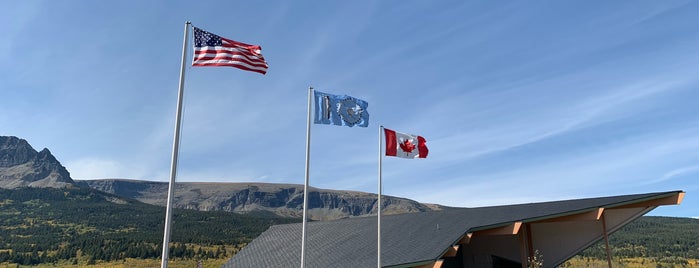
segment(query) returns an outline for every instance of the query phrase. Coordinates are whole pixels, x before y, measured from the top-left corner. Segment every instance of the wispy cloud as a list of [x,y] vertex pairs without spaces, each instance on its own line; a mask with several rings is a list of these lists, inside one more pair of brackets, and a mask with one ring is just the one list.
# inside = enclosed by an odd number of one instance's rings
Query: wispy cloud
[[[271,70],[264,76],[227,68],[187,68],[178,181],[258,181],[303,183],[306,115],[308,87],[362,98],[370,102],[371,126],[367,129],[312,126],[311,185],[327,188],[376,192],[378,125],[426,137],[431,151],[428,159],[407,161],[386,158],[384,172],[385,193],[446,205],[488,205],[657,190],[665,186],[690,191],[698,186],[687,178],[698,173],[699,121],[695,100],[699,98],[697,71],[699,37],[692,24],[699,5],[689,1],[590,4],[576,1],[552,4],[471,2],[447,3],[416,2],[398,6],[387,3],[287,3],[274,0],[270,2],[220,3],[214,11],[205,5],[148,3],[137,10],[122,2],[88,3],[17,2],[0,11],[3,38],[0,42],[0,129],[4,135],[19,135],[39,147],[49,147],[76,178],[123,177],[162,180],[168,177],[172,144],[183,15],[210,14],[191,18],[197,25],[232,39],[262,45]],[[229,9],[266,10],[264,19],[253,28],[237,27],[226,13]],[[260,20],[256,12],[242,12],[235,21]],[[23,55],[21,62],[9,55]]]
[[694,173],[699,172],[699,165],[690,165],[692,166],[687,166],[675,169],[668,172],[663,175],[657,180],[650,182],[654,183],[666,181],[672,179],[676,177]]
[[[699,139],[694,135],[699,129],[695,128],[681,132],[647,136],[634,141],[582,153],[563,154],[540,160],[534,159],[521,159],[513,162],[525,161],[514,166],[506,154],[493,159],[501,163],[494,169],[481,169],[478,164],[491,165],[488,161],[477,161],[473,164],[459,164],[447,171],[443,171],[444,167],[420,172],[423,178],[428,178],[432,183],[428,186],[422,186],[419,190],[405,186],[399,192],[405,195],[428,202],[434,202],[438,200],[448,200],[445,204],[457,206],[468,206],[492,204],[505,204],[509,202],[536,201],[566,197],[584,197],[583,192],[602,194],[609,192],[629,192],[629,185],[649,184],[656,182],[654,174],[663,174],[665,166],[671,166],[676,158],[691,157],[699,148]],[[699,170],[698,166],[690,166],[664,173],[663,177],[671,178]],[[406,176],[407,172],[403,171],[401,176]],[[605,188],[597,188],[602,184]]]
[[30,34],[26,32],[27,24],[33,22],[39,14],[41,3],[33,3],[12,4],[7,3],[0,12],[0,23],[5,26],[0,30],[0,34],[4,36],[0,42],[0,61],[7,61],[11,56],[13,51],[17,50],[19,46],[23,46],[21,35]]
[[74,179],[89,179],[112,178],[138,178],[139,176],[133,173],[128,174],[123,172],[128,169],[123,166],[123,165],[116,161],[103,159],[91,159],[86,158],[73,161],[66,162],[65,165]]

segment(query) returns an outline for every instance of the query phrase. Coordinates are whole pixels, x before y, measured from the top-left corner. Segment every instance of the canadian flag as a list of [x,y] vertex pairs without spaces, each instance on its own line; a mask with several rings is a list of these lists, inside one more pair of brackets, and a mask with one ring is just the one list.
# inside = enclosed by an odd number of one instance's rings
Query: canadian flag
[[386,149],[385,152],[387,156],[393,156],[405,158],[426,158],[428,154],[428,149],[426,145],[426,140],[421,136],[419,136],[401,133],[396,131],[384,128],[386,145]]

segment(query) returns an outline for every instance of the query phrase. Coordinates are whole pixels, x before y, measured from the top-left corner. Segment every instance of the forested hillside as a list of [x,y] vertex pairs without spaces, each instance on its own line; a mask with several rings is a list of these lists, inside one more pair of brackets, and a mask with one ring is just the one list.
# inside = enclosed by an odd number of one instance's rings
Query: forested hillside
[[[164,207],[149,205],[88,189],[19,188],[12,190],[0,189],[0,263],[7,262],[27,265],[65,260],[76,262],[114,261],[129,258],[160,258],[162,247],[164,212]],[[229,253],[238,251],[235,247],[241,247],[273,224],[294,222],[298,220],[267,216],[245,216],[223,212],[203,212],[191,210],[175,210],[171,240],[174,244],[170,249],[171,259],[184,258],[226,258]]]
[[[157,262],[161,254],[164,214],[164,208],[143,203],[90,189],[20,188],[14,190],[0,189],[0,264],[9,263],[32,265],[41,263],[74,264],[84,265],[93,263],[121,261],[127,259],[148,259]],[[299,222],[298,219],[280,218],[273,215],[243,215],[226,212],[185,210],[175,210],[170,252],[171,259],[178,260],[226,259],[273,224]],[[610,236],[611,247],[615,258],[644,258],[655,263],[686,265],[689,259],[699,259],[699,220],[686,218],[642,217]],[[580,253],[578,260],[602,260],[606,258],[603,241]]]
[[[645,216],[627,225],[609,237],[612,254],[613,258],[644,258],[657,263],[684,265],[689,264],[689,259],[699,260],[699,219],[664,217],[651,217]],[[606,259],[605,243],[601,241],[584,251],[578,255],[584,258]]]

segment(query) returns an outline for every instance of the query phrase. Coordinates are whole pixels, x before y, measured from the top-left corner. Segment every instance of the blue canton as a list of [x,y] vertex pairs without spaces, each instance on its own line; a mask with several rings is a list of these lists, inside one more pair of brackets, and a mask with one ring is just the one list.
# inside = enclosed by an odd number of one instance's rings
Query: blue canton
[[195,27],[194,28],[194,43],[195,47],[214,46],[222,46],[222,40],[220,36],[211,33],[200,29]]

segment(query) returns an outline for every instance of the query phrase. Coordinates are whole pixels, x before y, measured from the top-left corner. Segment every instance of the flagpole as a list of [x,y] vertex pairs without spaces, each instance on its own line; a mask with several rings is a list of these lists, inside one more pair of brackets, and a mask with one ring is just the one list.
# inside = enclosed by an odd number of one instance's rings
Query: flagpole
[[309,173],[310,151],[311,124],[311,117],[312,101],[313,87],[309,87],[308,98],[307,130],[306,137],[306,148],[305,171],[304,195],[303,208],[302,238],[301,247],[301,268],[304,268],[305,264],[305,253],[307,233],[306,231],[307,221],[308,199]]
[[161,268],[167,268],[168,264],[169,246],[171,229],[172,213],[172,203],[174,196],[174,188],[177,168],[181,121],[182,113],[183,97],[185,74],[185,66],[187,47],[187,40],[189,27],[192,23],[188,21],[185,24],[182,52],[182,56],[180,77],[178,93],[178,99],[176,117],[174,135],[172,157],[170,175],[170,179],[168,189],[168,195],[166,209],[166,215],[164,231],[163,246]]
[[377,228],[378,232],[377,247],[377,268],[381,268],[381,217],[382,183],[382,149],[383,145],[382,142],[382,138],[383,126],[379,126],[379,133],[378,138],[379,136],[378,164],[379,162],[378,169],[378,195],[377,208],[378,212],[377,217]]

